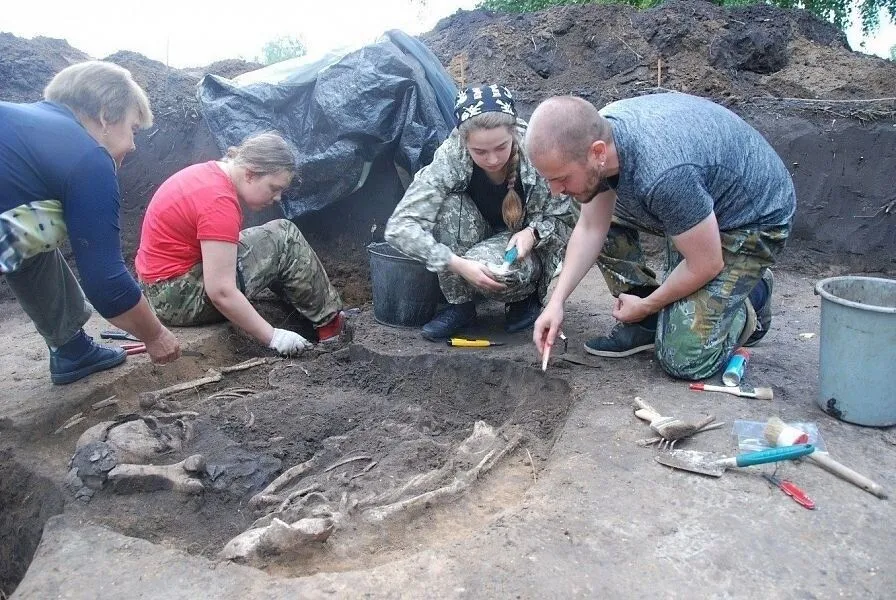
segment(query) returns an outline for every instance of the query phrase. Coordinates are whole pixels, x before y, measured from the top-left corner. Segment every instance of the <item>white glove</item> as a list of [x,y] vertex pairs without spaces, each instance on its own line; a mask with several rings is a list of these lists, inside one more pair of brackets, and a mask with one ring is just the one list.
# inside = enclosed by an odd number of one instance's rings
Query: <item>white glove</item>
[[312,347],[312,343],[307,340],[297,333],[287,330],[274,328],[272,338],[269,344],[270,348],[275,350],[282,355],[287,356],[299,354],[304,350]]

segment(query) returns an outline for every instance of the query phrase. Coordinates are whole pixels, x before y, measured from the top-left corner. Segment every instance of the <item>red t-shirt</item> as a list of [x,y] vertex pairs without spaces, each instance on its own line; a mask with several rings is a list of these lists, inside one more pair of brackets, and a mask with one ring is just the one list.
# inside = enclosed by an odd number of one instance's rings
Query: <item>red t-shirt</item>
[[187,167],[174,174],[160,186],[148,204],[142,226],[140,243],[135,260],[136,270],[141,281],[152,283],[181,276],[202,260],[200,239],[238,243],[242,220],[242,212],[234,185],[227,174],[213,161]]

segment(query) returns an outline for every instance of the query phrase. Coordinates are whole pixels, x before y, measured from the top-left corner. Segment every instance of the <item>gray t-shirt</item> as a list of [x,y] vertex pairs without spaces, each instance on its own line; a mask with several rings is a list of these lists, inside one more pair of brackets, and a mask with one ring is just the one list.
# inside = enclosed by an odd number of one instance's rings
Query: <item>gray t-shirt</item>
[[714,211],[721,231],[744,227],[763,228],[790,223],[796,206],[796,199],[791,177],[781,159],[761,134],[732,112],[708,100],[680,93],[664,93],[621,100],[608,105],[599,112],[611,122],[620,163],[619,181],[611,181],[616,190],[618,214],[650,230],[672,236],[682,233],[696,225]]

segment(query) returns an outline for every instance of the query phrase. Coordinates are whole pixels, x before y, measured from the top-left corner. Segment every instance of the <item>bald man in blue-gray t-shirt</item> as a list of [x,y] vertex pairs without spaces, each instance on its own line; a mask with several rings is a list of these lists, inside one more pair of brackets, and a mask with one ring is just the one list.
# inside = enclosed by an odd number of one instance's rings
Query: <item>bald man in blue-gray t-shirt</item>
[[[582,204],[581,217],[571,237],[556,290],[535,326],[534,340],[541,353],[552,344],[562,323],[564,302],[596,260],[616,300],[613,316],[619,321],[609,335],[586,341],[585,351],[600,356],[619,357],[654,348],[660,364],[671,376],[701,380],[719,372],[737,347],[756,343],[768,332],[773,281],[770,268],[789,235],[796,202],[791,176],[776,152],[760,134],[732,112],[708,100],[684,94],[665,93],[617,101],[599,111],[587,101],[572,97],[555,97],[543,102],[533,113],[526,138],[527,152],[539,172],[546,178],[554,194],[566,193]],[[645,263],[639,240],[639,230],[667,237],[667,272],[661,285]]]

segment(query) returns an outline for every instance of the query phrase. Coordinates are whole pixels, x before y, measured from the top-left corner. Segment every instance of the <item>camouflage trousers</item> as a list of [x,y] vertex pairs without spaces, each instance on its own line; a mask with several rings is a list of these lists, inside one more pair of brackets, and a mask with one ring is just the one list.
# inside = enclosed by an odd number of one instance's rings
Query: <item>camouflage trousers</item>
[[[718,373],[725,365],[737,346],[747,320],[748,295],[785,245],[790,232],[789,225],[763,229],[743,228],[721,232],[724,266],[722,272],[698,291],[663,308],[658,315],[655,354],[662,368],[673,377],[691,380],[705,379]],[[646,266],[638,231],[651,232],[617,216],[614,220],[597,263],[614,297],[639,288],[656,288],[659,284],[653,271]],[[666,277],[683,260],[670,239],[666,238]]]
[[[342,307],[341,298],[330,282],[317,256],[294,223],[284,218],[241,231],[237,254],[237,286],[250,300],[268,287],[287,301],[303,316],[317,326],[327,323]],[[146,297],[160,319],[168,325],[179,326],[201,325],[225,320],[205,292],[201,262],[181,276],[151,284],[141,283]]]
[[[457,193],[446,196],[438,215],[433,234],[434,238],[451,249],[456,255],[488,265],[502,265],[505,250],[512,233],[508,231],[495,233],[467,193]],[[551,279],[562,259],[564,246],[549,241],[540,245],[528,256],[515,262],[509,275],[501,280],[508,287],[500,292],[489,292],[474,287],[459,275],[446,270],[438,275],[441,289],[449,303],[458,304],[474,300],[478,295],[506,303],[521,301],[536,292],[543,305]]]

